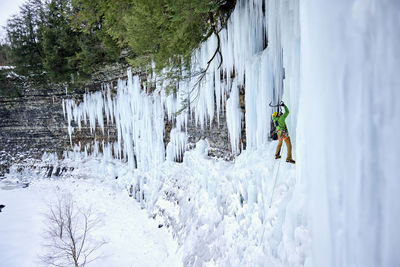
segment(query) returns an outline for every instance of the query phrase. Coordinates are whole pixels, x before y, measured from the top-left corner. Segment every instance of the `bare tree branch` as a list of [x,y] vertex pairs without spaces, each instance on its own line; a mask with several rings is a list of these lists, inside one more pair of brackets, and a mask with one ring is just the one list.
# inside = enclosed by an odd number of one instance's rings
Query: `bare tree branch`
[[[197,75],[200,75],[196,82],[193,86],[188,95],[189,98],[187,99],[186,103],[184,103],[183,107],[175,113],[175,115],[179,115],[182,111],[188,108],[189,108],[189,114],[190,112],[190,108],[191,104],[197,100],[199,96],[201,82],[203,81],[211,65],[211,64],[215,59],[218,54],[219,56],[220,61],[218,65],[217,70],[222,66],[223,60],[221,49],[221,42],[220,38],[219,33],[222,29],[218,30],[213,18],[213,15],[210,15],[210,21],[211,19],[213,25],[209,35],[215,34],[215,35],[217,39],[217,46],[212,57],[208,60],[206,68],[200,71]],[[197,88],[197,93],[193,100],[190,100],[190,96]]]
[[107,242],[101,241],[95,241],[87,242],[92,230],[101,222],[98,218],[93,218],[90,209],[76,211],[71,195],[67,195],[59,198],[56,205],[50,206],[49,212],[46,216],[49,225],[45,232],[45,236],[48,242],[43,246],[47,248],[46,254],[40,257],[43,263],[52,266],[69,266],[82,267],[100,257],[93,254]]

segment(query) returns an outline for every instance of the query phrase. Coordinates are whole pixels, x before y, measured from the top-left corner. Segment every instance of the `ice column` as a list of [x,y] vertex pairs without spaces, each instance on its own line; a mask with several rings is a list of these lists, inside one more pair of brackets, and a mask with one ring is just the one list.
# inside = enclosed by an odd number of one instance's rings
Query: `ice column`
[[398,247],[400,240],[400,204],[399,200],[400,184],[399,174],[400,170],[398,155],[400,144],[397,140],[400,130],[400,77],[398,73],[400,66],[400,50],[399,21],[400,2],[396,0],[379,1],[381,0],[359,1],[339,0],[335,2],[311,0],[301,2],[301,88],[298,127],[298,144],[301,163],[300,179],[307,181],[309,198],[310,225],[313,241],[313,254],[314,266],[398,266],[400,262]]

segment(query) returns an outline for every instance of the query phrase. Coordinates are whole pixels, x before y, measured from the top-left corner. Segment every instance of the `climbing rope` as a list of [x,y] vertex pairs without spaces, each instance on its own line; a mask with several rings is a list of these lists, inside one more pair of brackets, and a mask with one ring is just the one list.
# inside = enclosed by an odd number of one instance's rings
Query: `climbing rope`
[[274,185],[272,191],[270,201],[269,208],[271,208],[272,201],[276,185],[279,172],[280,165],[281,159],[279,159],[278,167],[277,171],[275,175]]
[[[281,159],[279,159],[278,166],[275,176],[273,189],[272,192],[270,200],[269,208],[268,208],[267,212],[265,212],[263,222],[263,227],[261,236],[259,244],[260,246],[262,242],[263,242],[265,229],[265,225],[264,225],[267,218],[268,211],[271,207],[272,201],[273,196],[276,185],[278,175],[280,166]],[[264,202],[264,196],[263,198],[264,193],[263,188],[263,184],[261,187],[262,192],[263,210],[265,211]],[[275,171],[275,168],[274,169]]]

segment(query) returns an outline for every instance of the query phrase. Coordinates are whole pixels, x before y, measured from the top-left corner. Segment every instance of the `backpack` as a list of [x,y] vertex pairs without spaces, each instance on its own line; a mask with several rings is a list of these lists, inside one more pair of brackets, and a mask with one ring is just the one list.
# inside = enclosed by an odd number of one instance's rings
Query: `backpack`
[[278,140],[277,132],[276,130],[276,126],[278,126],[278,122],[277,120],[274,124],[274,122],[271,118],[270,128],[271,128],[270,132],[269,137],[271,140]]

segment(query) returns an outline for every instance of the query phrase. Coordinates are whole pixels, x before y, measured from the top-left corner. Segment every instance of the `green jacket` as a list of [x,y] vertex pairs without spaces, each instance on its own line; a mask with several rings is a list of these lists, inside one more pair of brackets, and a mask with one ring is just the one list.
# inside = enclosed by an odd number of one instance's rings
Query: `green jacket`
[[276,121],[278,122],[278,126],[276,126],[276,131],[278,131],[286,129],[286,125],[285,120],[286,118],[289,114],[289,110],[285,104],[284,107],[285,111],[283,115],[279,117],[277,116],[274,118],[273,119],[274,125],[276,125]]

